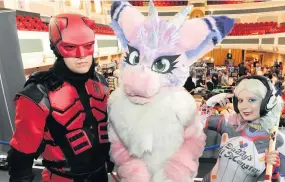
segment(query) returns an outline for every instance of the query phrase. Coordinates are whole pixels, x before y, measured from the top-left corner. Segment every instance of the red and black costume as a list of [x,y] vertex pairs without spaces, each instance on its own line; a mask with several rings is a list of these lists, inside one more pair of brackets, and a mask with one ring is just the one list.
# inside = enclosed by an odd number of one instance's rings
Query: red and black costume
[[[29,182],[33,180],[33,176],[32,169],[33,161],[41,153],[43,157],[43,165],[47,168],[42,172],[43,182],[108,182],[107,172],[112,170],[113,165],[109,160],[109,144],[107,132],[107,100],[109,91],[107,85],[101,81],[101,76],[94,72],[95,65],[94,60],[88,72],[84,74],[73,73],[65,64],[63,58],[70,57],[85,57],[93,54],[94,46],[94,33],[92,30],[94,22],[85,17],[79,15],[69,14],[62,14],[52,18],[50,25],[50,30],[51,46],[58,58],[52,68],[46,72],[39,72],[32,75],[26,83],[24,89],[16,95],[16,130],[10,143],[11,149],[8,154],[8,162],[9,166],[10,182]],[[72,47],[62,47],[67,43],[72,45]],[[107,163],[108,169],[105,168]]]

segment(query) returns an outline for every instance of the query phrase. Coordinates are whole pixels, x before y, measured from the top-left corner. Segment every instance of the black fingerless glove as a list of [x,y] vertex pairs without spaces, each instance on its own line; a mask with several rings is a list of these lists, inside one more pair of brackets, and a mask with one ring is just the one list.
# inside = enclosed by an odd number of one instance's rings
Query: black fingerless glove
[[107,172],[110,173],[113,171],[115,164],[114,163],[110,161],[106,161],[107,165]]

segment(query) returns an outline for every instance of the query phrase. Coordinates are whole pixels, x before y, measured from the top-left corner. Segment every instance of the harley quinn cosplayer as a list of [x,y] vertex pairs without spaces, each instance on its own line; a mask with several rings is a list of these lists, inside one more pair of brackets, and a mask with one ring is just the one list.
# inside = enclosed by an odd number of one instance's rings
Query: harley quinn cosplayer
[[94,71],[95,64],[93,58],[95,36],[93,31],[95,22],[83,16],[75,14],[61,14],[51,18],[49,32],[51,47],[57,57],[56,62],[50,70],[45,72],[39,72],[32,75],[26,83],[24,89],[16,95],[16,119],[15,117],[16,128],[15,132],[10,142],[11,148],[8,154],[8,161],[10,178],[10,182],[31,182],[34,177],[32,173],[33,160],[42,154],[45,168],[42,174],[42,181],[47,182],[108,182],[107,171],[112,171],[113,165],[109,160],[108,154],[110,145],[108,141],[107,130],[107,118],[106,107],[109,90],[106,85],[102,84],[99,77]]
[[280,114],[282,107],[282,102],[281,97],[276,96],[272,83],[266,77],[260,76],[252,76],[244,78],[239,82],[234,91],[234,95],[219,94],[210,98],[206,103],[209,106],[213,106],[218,103],[224,105],[229,97],[233,97],[233,105],[236,113],[230,115],[220,116],[211,116],[207,118],[205,125],[206,129],[214,130],[222,134],[222,144],[219,151],[218,161],[212,171],[204,178],[204,182],[252,182],[263,181],[268,178],[265,174],[266,164],[272,164],[273,168],[272,181],[280,181],[281,178],[285,177],[285,136],[280,132],[278,133],[276,143],[276,151],[271,152],[267,152],[269,147],[269,130],[273,127],[275,122],[280,118]]
[[213,49],[217,43],[221,42],[230,31],[234,24],[234,20],[224,16],[188,19],[188,15],[191,10],[191,6],[183,8],[174,18],[168,21],[160,19],[152,1],[149,1],[149,9],[148,16],[143,16],[140,11],[125,1],[114,1],[111,7],[112,26],[125,49],[125,57],[121,58],[120,85],[111,95],[108,101],[109,131],[108,129],[111,145],[111,156],[118,167],[118,175],[122,182],[193,182],[198,170],[199,163],[198,159],[203,153],[205,142],[205,136],[202,123],[198,116],[195,100],[183,87],[189,75],[189,66],[207,52]]

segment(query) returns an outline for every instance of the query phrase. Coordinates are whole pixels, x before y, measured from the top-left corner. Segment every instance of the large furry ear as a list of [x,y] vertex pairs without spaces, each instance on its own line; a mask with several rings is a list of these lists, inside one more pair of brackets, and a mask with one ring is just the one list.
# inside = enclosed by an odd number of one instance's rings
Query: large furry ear
[[131,40],[134,35],[134,33],[138,26],[142,24],[144,20],[144,16],[140,12],[140,11],[135,8],[129,3],[125,1],[113,1],[111,8],[111,16],[112,22],[110,25],[113,29],[123,45],[124,49],[125,48],[127,47],[127,43]]
[[180,36],[180,40],[179,40],[177,45],[180,50],[184,50],[188,60],[195,61],[214,48],[216,44],[220,43],[226,36],[230,32],[234,25],[234,19],[224,16],[216,16],[214,17],[210,17],[193,19],[185,21],[181,27],[179,32]]

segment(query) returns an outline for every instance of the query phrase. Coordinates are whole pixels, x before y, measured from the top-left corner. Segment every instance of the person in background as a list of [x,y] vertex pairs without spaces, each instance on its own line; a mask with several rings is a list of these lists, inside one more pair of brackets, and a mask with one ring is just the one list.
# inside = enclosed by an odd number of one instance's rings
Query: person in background
[[48,71],[33,73],[25,84],[24,89],[17,94],[15,99],[16,109],[15,123],[16,127],[15,131],[10,142],[11,149],[9,150],[7,158],[10,178],[9,182],[32,182],[34,177],[32,170],[34,159],[42,155],[43,158],[42,163],[45,168],[42,173],[42,181],[47,182],[108,182],[108,177],[107,173],[113,170],[114,165],[110,160],[109,153],[110,145],[107,132],[107,103],[109,88],[99,80],[95,71],[95,62],[93,57],[95,36],[94,32],[95,22],[89,18],[76,14],[59,14],[51,18],[49,25],[49,35],[51,48],[54,52],[57,58],[52,68]]
[[264,76],[269,78],[270,74],[272,76],[271,70],[267,67],[264,67],[263,73],[265,74],[263,74]]
[[251,75],[256,75],[256,62],[255,62],[251,64],[251,70],[250,71]]
[[229,80],[227,73],[227,72],[225,69],[222,73],[221,82],[221,86],[230,86],[229,82],[228,78]]
[[222,73],[222,71],[220,70],[218,70],[218,79],[219,85],[221,83]]
[[211,75],[208,75],[206,78],[206,84],[205,85],[207,90],[212,91],[214,89],[214,85],[212,81]]
[[244,66],[244,62],[241,62],[239,65],[239,73],[238,71],[239,77],[245,76],[243,75],[246,75],[246,67]]
[[263,76],[268,77],[268,70],[267,66],[264,66],[262,72],[263,70]]
[[201,76],[199,76],[198,79],[196,83],[196,87],[201,87],[205,88],[205,76],[203,75]]
[[120,75],[120,63],[117,63],[116,65],[116,69],[114,70],[113,75],[114,76],[118,79],[119,79]]
[[261,69],[260,65],[257,61],[256,66],[256,75],[262,76],[263,74],[263,73]]
[[[284,93],[285,94],[285,76],[283,76],[282,79],[283,82],[282,83],[283,88],[282,93]],[[285,99],[285,95],[284,96],[284,101]]]
[[212,81],[214,85],[214,89],[215,88],[219,85],[218,74],[214,73],[213,73],[212,77]]
[[190,74],[192,76],[192,80],[195,86],[196,89],[196,84],[198,79],[197,78],[196,72],[195,71],[191,71]]
[[190,74],[186,81],[184,85],[184,87],[189,93],[193,95],[194,93],[195,88],[195,84],[194,83],[191,75]]
[[279,62],[279,71],[280,75],[283,75],[283,63],[281,62]]
[[272,71],[278,75],[279,75],[280,68],[279,65],[277,58],[274,63],[273,68],[274,71]]
[[113,75],[116,79],[115,81],[116,83],[116,89],[120,84],[120,63],[116,61],[117,62],[116,67],[117,68],[113,71]]
[[247,76],[251,76],[252,75],[250,71],[247,71],[246,77]]
[[276,90],[277,94],[281,96],[282,94],[283,88],[284,90],[283,84],[284,78],[283,77],[279,77],[275,83],[274,86]]
[[249,60],[246,60],[245,65],[247,71],[250,71],[251,69],[251,64]]
[[108,68],[104,73],[104,77],[107,79],[109,77],[113,76],[113,70],[110,68]]
[[101,71],[100,68],[100,67],[99,63],[95,61],[95,65],[94,74],[97,78],[99,81],[100,82],[107,86],[108,85],[107,81],[100,71]]
[[277,75],[278,74],[274,73],[273,72],[271,80],[273,85],[275,85],[277,83],[278,79]]
[[259,61],[255,58],[253,62],[253,67],[256,67],[256,65],[258,62]]

